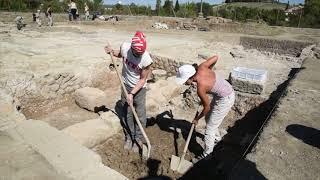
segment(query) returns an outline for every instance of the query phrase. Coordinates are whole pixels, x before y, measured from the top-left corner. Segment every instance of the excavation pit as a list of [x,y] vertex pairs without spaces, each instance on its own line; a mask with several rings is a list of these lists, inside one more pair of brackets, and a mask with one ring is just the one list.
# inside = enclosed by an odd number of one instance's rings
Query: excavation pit
[[[167,71],[167,77],[148,84],[147,103],[148,125],[146,131],[152,144],[151,159],[147,162],[142,160],[138,154],[123,149],[123,134],[121,130],[91,148],[100,155],[104,164],[126,176],[131,179],[158,177],[173,179],[181,177],[189,178],[199,176],[209,178],[225,178],[234,164],[241,156],[244,150],[249,144],[274,106],[282,91],[291,69],[300,67],[303,59],[297,57],[296,51],[292,54],[286,54],[286,51],[273,52],[263,51],[263,48],[259,47],[260,51],[253,49],[247,49],[239,44],[230,43],[230,39],[225,42],[218,41],[208,38],[208,34],[201,34],[201,32],[190,32],[192,36],[183,38],[184,34],[179,32],[171,33],[146,31],[150,39],[150,51],[154,60],[153,69]],[[114,49],[131,37],[126,31],[121,31],[96,29],[90,26],[79,26],[66,34],[67,28],[62,27],[50,32],[27,31],[20,33],[9,29],[7,33],[0,33],[0,37],[3,43],[2,54],[0,63],[1,73],[1,87],[7,90],[21,102],[21,110],[27,118],[43,121],[60,130],[82,123],[88,120],[97,119],[101,117],[98,113],[88,111],[79,107],[75,103],[73,96],[74,91],[82,87],[95,87],[104,91],[108,96],[105,108],[119,115],[115,108],[120,97],[120,85],[117,79],[116,73],[109,68],[111,60],[103,51],[106,40],[114,42]],[[220,55],[215,71],[227,79],[232,68],[240,65],[252,68],[260,68],[268,70],[268,79],[264,95],[255,95],[237,92],[235,105],[221,125],[221,129],[225,129],[228,133],[223,140],[216,147],[213,154],[213,159],[206,162],[201,162],[185,175],[178,174],[170,170],[170,155],[180,155],[189,129],[197,107],[197,98],[193,89],[189,90],[190,93],[185,93],[187,88],[174,85],[173,78],[176,68],[187,63],[200,63],[205,60],[200,57],[207,57],[214,54]],[[193,137],[186,157],[187,161],[201,152],[203,144],[201,140],[205,126],[203,119]],[[181,129],[182,134],[175,132],[177,128]],[[194,41],[196,36],[198,41]],[[19,41],[22,37],[24,41]]]

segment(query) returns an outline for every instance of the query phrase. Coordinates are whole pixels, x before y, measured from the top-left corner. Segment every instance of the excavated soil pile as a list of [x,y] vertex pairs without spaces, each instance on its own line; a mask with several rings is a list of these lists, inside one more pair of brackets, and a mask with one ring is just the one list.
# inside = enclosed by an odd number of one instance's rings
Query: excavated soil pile
[[[181,177],[181,175],[171,170],[170,165],[171,155],[181,155],[190,125],[189,122],[182,120],[177,120],[173,121],[168,117],[156,117],[158,118],[149,119],[149,125],[146,131],[152,144],[151,158],[147,161],[141,159],[140,155],[131,151],[123,149],[124,136],[122,132],[109,139],[104,143],[96,147],[95,150],[103,159],[103,163],[111,168],[116,170],[131,179],[135,179],[160,176],[168,179]],[[185,159],[190,160],[194,155],[199,153],[201,149],[200,145],[196,143],[194,135],[189,146],[193,148],[188,151]],[[175,126],[184,127],[181,134],[174,130]]]

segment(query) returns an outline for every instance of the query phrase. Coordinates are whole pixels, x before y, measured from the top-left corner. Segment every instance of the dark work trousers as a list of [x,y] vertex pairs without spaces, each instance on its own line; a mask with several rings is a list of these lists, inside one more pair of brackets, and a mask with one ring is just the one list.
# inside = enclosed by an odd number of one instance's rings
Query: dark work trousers
[[[140,140],[144,142],[145,141],[143,137],[142,133],[134,118],[133,112],[128,104],[123,91],[122,90],[121,99],[121,103],[123,106],[123,111],[124,113],[122,118],[124,131],[126,138],[130,138],[134,141],[136,141]],[[146,116],[146,88],[142,88],[134,95],[133,100],[133,105],[135,109],[142,126],[145,128],[147,123]],[[127,86],[126,85],[127,91],[128,92],[129,92],[133,89]]]
[[76,14],[77,10],[78,9],[71,9],[71,13],[74,21],[75,19],[76,21],[77,17]]

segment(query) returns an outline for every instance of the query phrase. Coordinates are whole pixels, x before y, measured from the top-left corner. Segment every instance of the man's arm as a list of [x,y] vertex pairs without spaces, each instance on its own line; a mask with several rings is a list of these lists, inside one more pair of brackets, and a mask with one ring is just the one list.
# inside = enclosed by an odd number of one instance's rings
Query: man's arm
[[106,53],[109,54],[110,54],[116,57],[121,58],[122,57],[121,52],[121,48],[120,46],[120,50],[113,50],[110,45],[106,45],[108,46],[104,46],[106,47],[104,48]]
[[151,71],[151,65],[153,64],[151,64],[149,65],[143,69],[142,70],[141,74],[140,75],[140,79],[133,89],[128,93],[135,94],[144,86],[144,85],[147,80],[147,78],[149,74]]
[[199,97],[200,97],[203,107],[203,109],[201,113],[196,117],[195,118],[193,121],[194,124],[197,124],[198,120],[207,115],[210,110],[210,104],[209,99],[206,93],[207,92],[205,87],[203,86],[198,86],[198,88],[197,92]]
[[214,55],[216,56],[213,56],[209,58],[199,66],[204,66],[210,69],[212,69],[212,68],[216,63],[218,59],[218,56]]

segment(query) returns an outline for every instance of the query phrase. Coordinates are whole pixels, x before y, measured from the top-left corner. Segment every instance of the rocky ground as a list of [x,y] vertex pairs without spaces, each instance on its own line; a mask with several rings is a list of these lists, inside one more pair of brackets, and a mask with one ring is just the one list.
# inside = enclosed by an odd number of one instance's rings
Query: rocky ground
[[[263,95],[252,95],[237,92],[235,105],[220,128],[228,129],[228,134],[215,150],[213,160],[203,163],[213,168],[203,168],[201,164],[182,177],[187,178],[196,177],[200,174],[205,177],[225,178],[263,122],[275,104],[280,92],[278,87],[288,79],[288,75],[292,68],[300,68],[303,59],[308,56],[317,57],[314,45],[298,56],[259,51],[254,49],[246,49],[240,45],[240,37],[248,35],[219,32],[207,32],[176,30],[160,30],[151,28],[151,20],[147,20],[145,24],[143,18],[137,23],[133,20],[123,21],[116,24],[106,23],[75,23],[57,22],[53,28],[44,27],[38,28],[32,25],[21,31],[17,31],[14,25],[6,21],[0,22],[0,38],[1,42],[0,55],[0,87],[13,97],[20,101],[19,107],[28,119],[32,118],[46,122],[58,129],[63,129],[90,119],[99,118],[98,114],[82,109],[75,104],[73,96],[74,91],[84,86],[98,87],[107,94],[106,108],[114,110],[120,95],[120,89],[115,72],[109,69],[111,59],[104,53],[103,48],[109,41],[114,48],[118,48],[123,41],[129,41],[135,30],[142,30],[146,33],[148,41],[148,50],[154,55],[168,58],[176,62],[191,63],[202,63],[205,57],[215,54],[219,56],[219,60],[215,68],[217,73],[227,79],[233,67],[240,66],[267,70],[269,75]],[[171,171],[169,165],[171,155],[181,152],[184,141],[185,135],[190,126],[189,122],[193,117],[196,110],[194,95],[189,95],[185,100],[182,93],[186,88],[174,86],[173,77],[148,84],[147,106],[149,121],[147,132],[154,148],[151,161],[141,163],[139,155],[122,150],[122,144],[123,138],[120,132],[93,149],[102,157],[103,163],[132,179],[154,176],[177,178],[181,176]],[[281,33],[272,38],[299,40],[306,39],[313,43],[318,41],[320,32],[313,30],[302,30],[282,28]],[[201,148],[201,134],[197,134],[198,138],[193,138],[194,143],[198,141],[197,145],[191,146],[187,159],[197,154]],[[182,128],[183,134],[178,137],[170,127],[173,122]],[[196,130],[202,134],[205,125],[203,121]],[[174,120],[164,114],[171,110]],[[312,101],[308,99],[302,99],[307,103]]]
[[320,138],[319,109],[320,98],[319,89],[319,73],[318,69],[320,64],[319,60],[310,58],[305,61],[302,69],[298,71],[296,75],[292,77],[287,90],[281,98],[273,115],[269,120],[266,125],[255,148],[249,153],[247,157],[240,162],[232,175],[233,179],[319,179],[320,175],[319,170],[320,166],[319,162],[320,158],[320,147],[319,136]]

